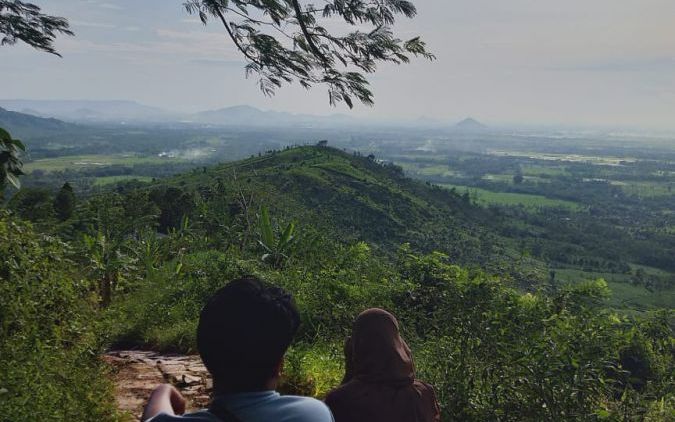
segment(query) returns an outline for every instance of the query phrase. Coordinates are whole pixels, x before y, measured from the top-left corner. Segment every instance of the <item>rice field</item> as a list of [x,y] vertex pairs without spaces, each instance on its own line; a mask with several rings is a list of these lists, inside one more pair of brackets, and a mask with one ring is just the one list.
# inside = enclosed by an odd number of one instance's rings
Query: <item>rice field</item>
[[610,181],[610,183],[620,187],[626,194],[641,197],[649,197],[662,196],[675,195],[675,183],[637,182],[639,181]]
[[25,163],[23,169],[28,173],[38,169],[46,172],[59,171],[69,169],[76,170],[92,168],[106,167],[116,165],[126,165],[130,166],[140,164],[157,164],[181,161],[178,159],[153,156],[140,156],[132,154],[122,154],[118,155],[80,155],[56,157],[37,160]]
[[459,194],[467,191],[479,204],[486,205],[493,204],[511,206],[523,206],[527,208],[534,209],[545,207],[552,208],[565,208],[576,211],[584,210],[584,206],[575,202],[557,199],[553,199],[538,195],[516,193],[504,192],[495,192],[473,187],[459,185],[445,184],[438,185],[450,189],[455,188]]
[[117,183],[125,181],[130,181],[134,180],[142,182],[148,182],[152,181],[152,177],[131,175],[121,175],[119,176],[110,176],[98,177],[94,182],[94,186],[103,186]]
[[630,276],[625,274],[586,272],[576,269],[555,269],[556,275],[556,280],[563,283],[573,283],[601,278],[607,282],[612,294],[608,300],[610,305],[615,308],[634,309],[647,310],[645,309],[664,308],[675,309],[675,289],[671,289],[659,291],[650,291],[643,287],[630,284]]

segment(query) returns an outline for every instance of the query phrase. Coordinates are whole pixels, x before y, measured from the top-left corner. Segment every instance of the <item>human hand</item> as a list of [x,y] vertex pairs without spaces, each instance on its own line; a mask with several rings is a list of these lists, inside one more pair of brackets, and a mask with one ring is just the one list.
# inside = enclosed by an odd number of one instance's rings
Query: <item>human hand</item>
[[144,410],[141,421],[145,421],[161,413],[165,413],[169,415],[181,415],[185,412],[187,401],[177,389],[172,385],[168,384],[164,384],[157,387],[151,394],[149,401]]

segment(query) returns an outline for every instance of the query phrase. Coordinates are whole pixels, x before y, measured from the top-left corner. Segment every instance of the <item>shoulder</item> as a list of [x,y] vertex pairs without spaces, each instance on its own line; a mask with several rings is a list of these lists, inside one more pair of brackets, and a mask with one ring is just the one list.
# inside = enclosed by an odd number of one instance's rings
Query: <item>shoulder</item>
[[215,416],[208,412],[204,411],[201,411],[193,413],[187,414],[180,416],[170,416],[164,413],[162,413],[148,420],[147,422],[220,422]]
[[278,400],[279,404],[285,409],[285,413],[289,416],[288,421],[299,422],[332,422],[333,418],[332,414],[326,405],[322,402],[313,398],[297,396],[281,396]]

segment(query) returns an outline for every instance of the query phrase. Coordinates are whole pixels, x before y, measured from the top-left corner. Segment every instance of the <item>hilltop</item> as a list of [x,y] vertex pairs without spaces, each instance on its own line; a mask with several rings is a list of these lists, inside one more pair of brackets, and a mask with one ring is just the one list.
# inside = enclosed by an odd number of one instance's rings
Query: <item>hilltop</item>
[[485,131],[489,128],[482,123],[478,121],[473,118],[466,118],[455,125],[453,129],[464,132],[480,132]]
[[363,240],[389,254],[393,254],[402,243],[409,243],[416,250],[427,252],[438,250],[448,254],[453,261],[485,268],[492,268],[516,255],[511,248],[509,240],[498,236],[494,224],[499,219],[493,211],[473,205],[467,195],[406,178],[401,168],[390,163],[328,147],[304,146],[292,148],[175,177],[164,183],[198,192],[209,201],[222,201],[223,195],[234,201],[243,192],[252,196],[258,204],[269,204],[274,214],[285,220],[293,219],[319,227],[332,236],[346,242]]
[[18,112],[10,111],[0,107],[0,127],[4,128],[17,137],[22,137],[34,134],[47,133],[51,131],[61,131],[76,127],[76,126],[57,119],[38,117],[34,115]]

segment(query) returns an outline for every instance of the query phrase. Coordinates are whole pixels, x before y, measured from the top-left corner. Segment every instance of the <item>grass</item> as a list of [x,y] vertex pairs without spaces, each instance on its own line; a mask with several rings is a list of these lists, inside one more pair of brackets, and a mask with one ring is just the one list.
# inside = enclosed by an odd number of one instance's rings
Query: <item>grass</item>
[[628,181],[624,182],[612,181],[611,183],[620,187],[626,194],[641,197],[651,197],[662,196],[675,195],[675,184],[651,182]]
[[524,157],[532,159],[551,161],[570,162],[587,163],[597,165],[603,165],[616,166],[621,165],[624,163],[630,163],[638,161],[637,158],[627,157],[598,156],[575,154],[567,154],[545,153],[536,152],[514,151],[507,151],[493,150],[488,152],[488,154],[500,156],[515,157]]
[[130,166],[140,164],[155,164],[180,161],[179,159],[171,158],[162,158],[155,156],[141,156],[130,154],[119,154],[117,155],[78,155],[57,157],[37,160],[25,163],[23,170],[29,173],[35,170],[41,170],[46,172],[59,171],[70,169],[78,170],[79,169],[103,167],[118,165],[126,165]]
[[563,176],[568,174],[565,166],[549,165],[551,166],[543,165],[523,165],[521,168],[523,175],[528,176],[542,176],[542,175],[554,177],[555,176]]
[[459,185],[445,184],[438,185],[449,189],[455,188],[460,194],[468,190],[470,194],[479,204],[486,205],[493,204],[511,206],[523,206],[527,208],[534,209],[544,207],[566,208],[576,211],[582,210],[583,206],[575,202],[557,199],[553,199],[538,195],[516,193],[504,192],[495,192],[483,189],[472,187]]
[[102,186],[119,183],[119,182],[135,180],[142,182],[148,182],[152,181],[152,177],[145,176],[127,175],[122,175],[120,176],[110,176],[98,177],[94,182],[94,186]]
[[675,288],[659,291],[650,291],[641,286],[635,286],[630,283],[630,276],[625,274],[606,273],[594,272],[587,272],[577,269],[555,269],[556,275],[556,280],[565,283],[574,283],[602,278],[607,282],[612,294],[609,300],[609,305],[614,308],[623,309],[634,309],[643,310],[659,308],[675,309]]

